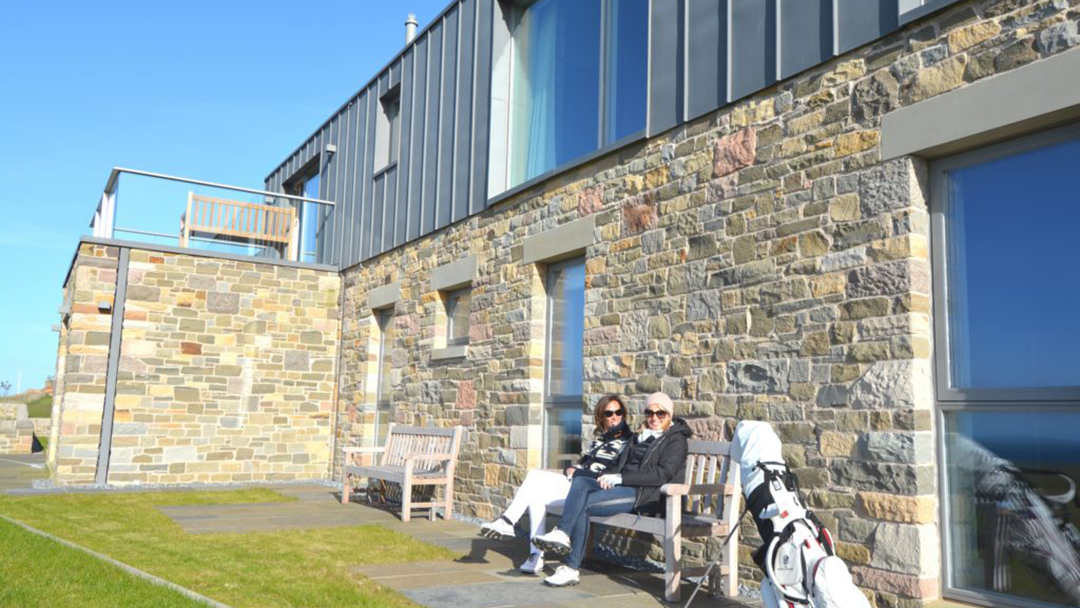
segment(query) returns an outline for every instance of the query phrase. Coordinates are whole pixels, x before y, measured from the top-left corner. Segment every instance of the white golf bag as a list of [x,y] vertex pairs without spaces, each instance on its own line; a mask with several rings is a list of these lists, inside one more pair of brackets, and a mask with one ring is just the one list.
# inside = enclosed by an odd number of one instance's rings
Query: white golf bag
[[869,602],[854,584],[845,563],[834,554],[832,539],[828,531],[803,504],[799,495],[797,481],[782,459],[781,442],[769,424],[764,422],[744,421],[737,425],[732,446],[732,458],[740,464],[742,486],[748,509],[754,517],[764,544],[754,554],[754,559],[766,575],[762,583],[762,601],[767,608],[869,608]]

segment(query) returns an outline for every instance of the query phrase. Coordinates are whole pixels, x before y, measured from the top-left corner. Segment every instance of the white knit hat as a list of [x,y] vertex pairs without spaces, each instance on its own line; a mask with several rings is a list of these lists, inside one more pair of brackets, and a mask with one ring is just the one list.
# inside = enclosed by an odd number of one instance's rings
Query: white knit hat
[[674,406],[673,402],[669,396],[662,392],[654,392],[647,397],[646,408],[651,405],[655,405],[662,410],[666,411],[669,416],[674,416]]

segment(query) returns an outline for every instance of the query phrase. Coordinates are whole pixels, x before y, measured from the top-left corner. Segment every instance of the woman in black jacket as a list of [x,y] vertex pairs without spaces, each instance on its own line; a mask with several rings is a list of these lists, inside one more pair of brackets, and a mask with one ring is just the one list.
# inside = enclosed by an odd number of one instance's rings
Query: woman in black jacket
[[564,504],[563,513],[557,528],[546,534],[533,537],[533,543],[540,549],[558,554],[568,554],[563,564],[543,582],[552,586],[574,585],[579,582],[578,568],[584,556],[588,536],[590,515],[603,516],[629,512],[656,513],[663,510],[661,485],[684,480],[687,442],[693,432],[681,418],[673,418],[673,402],[665,393],[657,392],[648,397],[645,411],[646,419],[630,447],[624,450],[617,471],[602,475],[597,479],[575,477]]
[[[531,526],[530,533],[533,538],[543,534],[546,511],[550,506],[561,505],[570,491],[572,479],[585,478],[596,478],[615,469],[624,450],[634,436],[626,422],[626,406],[618,395],[607,395],[598,400],[593,412],[595,427],[595,435],[591,446],[583,454],[579,463],[560,472],[540,469],[530,471],[503,515],[493,521],[481,526],[480,535],[501,540],[509,540],[515,536],[515,524],[528,510]],[[524,573],[535,574],[542,572],[544,567],[543,553],[538,547],[532,547],[530,558],[518,568]]]

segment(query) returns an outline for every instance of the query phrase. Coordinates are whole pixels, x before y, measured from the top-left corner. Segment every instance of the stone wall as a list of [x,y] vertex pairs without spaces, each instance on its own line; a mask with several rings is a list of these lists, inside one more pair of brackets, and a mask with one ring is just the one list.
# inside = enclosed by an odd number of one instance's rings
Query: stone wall
[[53,407],[54,423],[51,430],[48,461],[54,477],[66,484],[92,483],[95,475],[104,403],[108,356],[119,249],[97,244],[81,243],[64,288],[64,303],[69,309],[61,326],[58,354],[58,365]]
[[[109,484],[264,481],[325,478],[328,472],[338,346],[340,277],[336,272],[210,257],[133,249],[130,253],[108,480]],[[86,321],[76,315],[96,299],[83,285],[102,272],[81,254],[75,265],[71,329],[63,333],[65,372],[58,378],[61,389],[55,480],[62,484],[88,483],[94,479],[108,363],[109,318],[94,317],[96,330],[77,334]],[[95,409],[85,415],[85,427],[73,427],[77,388],[92,385]],[[81,247],[88,252],[106,249],[86,244]]]
[[27,404],[11,402],[0,402],[0,454],[27,454],[31,453],[32,435],[34,428],[33,423],[27,416]]
[[[521,263],[524,238],[589,215],[595,217],[595,243],[586,250],[585,401],[590,404],[607,391],[630,395],[634,417],[640,421],[643,394],[662,389],[676,399],[677,411],[713,437],[740,419],[769,419],[785,442],[785,456],[799,477],[810,504],[838,538],[838,550],[878,606],[914,606],[938,595],[940,567],[931,360],[929,225],[926,165],[918,159],[879,160],[881,115],[1063,50],[1078,43],[1076,1],[997,0],[962,4],[652,140],[630,146],[536,186],[454,226],[346,271],[338,445],[371,445],[377,332],[366,295],[373,288],[397,282],[402,294],[395,307],[396,338],[391,348],[394,419],[409,424],[463,425],[468,429],[457,484],[459,507],[468,516],[488,518],[500,513],[528,468],[538,466],[544,291],[540,267]],[[427,282],[432,268],[477,255],[468,354],[463,359],[433,360],[440,307]],[[757,534],[746,524],[741,575],[750,586],[759,575],[748,559]],[[717,548],[690,544],[690,553],[714,555]],[[615,543],[628,552],[647,550],[627,539]]]

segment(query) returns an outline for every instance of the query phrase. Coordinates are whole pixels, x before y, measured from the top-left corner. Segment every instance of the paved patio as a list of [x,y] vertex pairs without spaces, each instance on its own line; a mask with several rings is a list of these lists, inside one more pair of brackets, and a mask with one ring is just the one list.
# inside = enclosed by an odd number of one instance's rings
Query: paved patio
[[[633,571],[602,561],[588,562],[579,586],[557,589],[543,585],[540,578],[518,573],[515,567],[527,554],[526,539],[502,543],[478,537],[474,525],[458,521],[430,521],[421,517],[404,524],[394,513],[354,502],[346,506],[339,503],[337,490],[321,484],[268,486],[280,492],[297,498],[297,502],[247,505],[167,507],[160,509],[190,533],[237,532],[368,524],[378,524],[430,543],[443,546],[462,555],[459,560],[377,565],[356,568],[356,573],[400,592],[422,605],[441,608],[591,608],[616,604],[629,608],[668,606],[660,600],[662,580],[659,574]],[[703,593],[693,602],[695,608],[743,608],[754,604],[711,598]],[[687,582],[683,596],[688,597],[692,587]]]
[[[298,499],[294,502],[233,505],[210,505],[163,507],[159,509],[190,534],[227,532],[238,533],[275,530],[377,524],[447,548],[463,556],[455,560],[365,566],[356,568],[355,573],[402,593],[421,605],[437,608],[606,608],[612,605],[628,608],[672,606],[662,601],[662,579],[659,573],[643,573],[602,561],[586,561],[579,586],[553,589],[542,584],[540,578],[519,573],[514,567],[527,556],[527,539],[504,543],[477,537],[475,525],[457,521],[429,520],[418,516],[408,523],[401,522],[396,513],[356,502],[341,506],[336,489],[321,483],[261,485]],[[34,479],[47,477],[42,455],[26,456],[0,456],[0,491],[28,492]],[[712,598],[702,592],[693,602],[693,608],[746,608],[760,604]],[[684,582],[684,603],[693,586]]]

